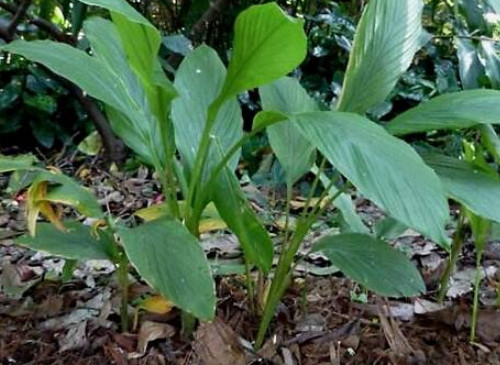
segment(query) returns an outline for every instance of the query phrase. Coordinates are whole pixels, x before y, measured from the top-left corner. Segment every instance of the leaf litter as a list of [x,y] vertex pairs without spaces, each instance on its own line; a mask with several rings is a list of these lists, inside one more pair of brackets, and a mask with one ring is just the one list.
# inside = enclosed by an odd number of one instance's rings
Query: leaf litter
[[[451,295],[443,306],[436,302],[432,290],[446,257],[438,247],[414,232],[406,230],[392,240],[393,244],[412,258],[420,269],[431,291],[424,297],[412,300],[392,301],[382,305],[375,295],[368,295],[366,305],[350,301],[354,284],[339,274],[323,255],[309,255],[308,247],[328,229],[333,229],[327,221],[321,221],[308,239],[294,281],[279,307],[276,319],[263,349],[255,354],[251,349],[257,325],[250,313],[245,292],[244,277],[239,273],[218,278],[218,318],[213,322],[200,325],[193,341],[183,338],[179,330],[179,311],[174,308],[163,314],[140,312],[138,332],[120,333],[118,310],[120,295],[111,277],[114,268],[109,263],[89,262],[79,265],[71,281],[61,282],[60,275],[64,261],[50,256],[37,254],[12,245],[12,238],[25,231],[23,204],[5,195],[0,203],[0,284],[0,361],[9,363],[66,364],[76,362],[80,364],[232,364],[337,364],[398,363],[400,355],[413,364],[425,363],[432,364],[499,364],[500,316],[496,309],[485,305],[479,312],[478,344],[468,344],[468,331],[470,327],[471,275],[474,271],[472,252],[466,251],[450,285]],[[94,160],[88,165],[86,159],[78,170],[84,183],[93,188],[104,206],[125,222],[137,219],[132,215],[136,210],[157,204],[162,200],[159,186],[148,169],[142,168],[133,173],[102,170]],[[235,237],[223,231],[204,235],[205,251],[217,262],[228,262],[237,267],[241,254]],[[496,293],[498,264],[497,243],[493,242],[486,247],[482,293]],[[358,198],[356,208],[369,226],[373,226],[385,216],[365,199]],[[246,190],[257,199],[251,203],[261,215],[272,213],[273,205],[265,206],[259,189],[247,186]],[[139,282],[133,282],[131,289],[131,306],[138,306],[140,296],[155,294]],[[275,219],[267,219],[273,232],[273,222],[280,218],[278,208]],[[9,286],[14,288],[14,298],[7,295]],[[274,230],[279,238],[279,224]],[[64,214],[76,214],[68,210]]]

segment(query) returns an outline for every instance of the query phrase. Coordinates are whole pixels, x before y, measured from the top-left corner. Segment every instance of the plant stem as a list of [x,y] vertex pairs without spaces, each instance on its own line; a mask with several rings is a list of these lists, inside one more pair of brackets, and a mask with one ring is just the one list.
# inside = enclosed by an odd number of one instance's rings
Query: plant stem
[[183,335],[187,338],[189,338],[192,336],[196,322],[196,318],[191,314],[185,311],[181,311],[181,319],[182,327],[181,331]]
[[[320,209],[308,217],[301,217],[298,222],[296,229],[290,240],[289,244],[284,253],[279,260],[275,274],[264,309],[263,314],[256,341],[256,349],[260,348],[264,340],[265,335],[278,303],[287,288],[292,276],[293,270],[291,270],[295,255],[300,247],[300,245],[317,217],[323,209]],[[327,200],[331,203],[343,193],[345,189],[343,188],[338,191]],[[323,197],[317,202],[316,207],[320,207]]]
[[196,190],[200,188],[200,184],[204,169],[206,160],[207,160],[211,141],[210,135],[211,129],[215,121],[219,110],[222,104],[222,100],[216,99],[213,104],[209,108],[206,123],[197,153],[193,169],[193,173],[189,184],[186,208],[186,227],[192,232],[198,232],[198,227],[195,226],[197,219],[198,221],[196,212],[193,216],[194,205],[196,194]]
[[463,210],[461,210],[459,215],[457,229],[453,237],[451,252],[449,259],[440,281],[440,288],[438,297],[438,301],[441,303],[444,299],[448,288],[451,276],[463,247],[465,235],[465,220]]
[[499,270],[497,277],[497,281],[496,296],[497,294],[495,305],[498,307],[500,307],[500,272]]
[[321,162],[315,175],[315,179],[314,179],[303,210],[302,213],[303,215],[306,214],[314,195],[314,193],[319,183],[321,174],[322,174],[326,164],[326,159],[323,155]]
[[288,119],[282,119],[284,120],[279,120],[254,129],[249,133],[240,138],[228,151],[221,160],[215,167],[212,171],[210,177],[208,181],[203,188],[202,192],[196,197],[195,207],[194,210],[195,210],[194,215],[201,214],[201,210],[204,209],[202,205],[209,193],[210,189],[215,183],[219,175],[222,171],[227,165],[229,161],[238,150],[248,141],[253,137],[264,130],[268,127],[284,121]]
[[128,324],[129,320],[128,315],[128,284],[129,286],[128,279],[128,260],[123,252],[118,265],[117,277],[121,291],[121,306],[120,310],[121,320],[121,328],[122,332],[128,332]]
[[250,310],[253,316],[257,315],[256,314],[255,298],[255,294],[253,282],[251,276],[251,272],[249,262],[246,256],[244,257],[245,265],[246,285],[247,287]]
[[473,305],[471,322],[470,341],[473,342],[476,336],[477,322],[477,318],[479,302],[479,287],[481,279],[481,263],[483,251],[479,249],[476,255],[476,268],[475,273],[474,294]]

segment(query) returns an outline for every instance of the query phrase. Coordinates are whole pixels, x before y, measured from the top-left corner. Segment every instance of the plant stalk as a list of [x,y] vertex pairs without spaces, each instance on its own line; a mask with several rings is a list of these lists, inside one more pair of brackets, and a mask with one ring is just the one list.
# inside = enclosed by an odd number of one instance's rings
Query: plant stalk
[[128,299],[129,301],[128,288],[129,284],[128,279],[128,260],[123,252],[118,265],[117,276],[119,284],[121,291],[121,305],[120,309],[121,323],[121,328],[122,332],[127,332],[129,327],[128,308]]
[[451,252],[449,259],[442,276],[440,282],[440,287],[438,296],[438,300],[441,304],[443,302],[447,292],[451,276],[458,260],[459,256],[462,251],[463,246],[465,238],[465,219],[464,215],[463,210],[461,210],[458,221],[457,229],[453,237]]
[[[290,240],[288,247],[285,248],[285,253],[280,257],[265,306],[255,345],[257,349],[261,347],[269,325],[279,301],[282,297],[290,282],[293,273],[292,266],[295,256],[302,242],[318,215],[323,211],[319,208],[309,216],[299,218],[296,229]],[[331,203],[340,196],[345,190],[348,185],[338,191],[327,200]],[[315,208],[320,207],[325,196],[322,196],[317,203]]]
[[479,303],[479,287],[481,280],[481,263],[483,251],[481,250],[476,253],[476,266],[475,275],[474,290],[473,309],[472,307],[470,338],[470,342],[474,342],[476,336],[477,322],[478,311]]

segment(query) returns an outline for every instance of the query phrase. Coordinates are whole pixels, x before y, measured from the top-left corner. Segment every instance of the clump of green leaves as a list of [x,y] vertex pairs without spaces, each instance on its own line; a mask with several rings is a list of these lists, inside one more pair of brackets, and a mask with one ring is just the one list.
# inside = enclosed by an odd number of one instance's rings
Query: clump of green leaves
[[[20,240],[21,244],[67,256],[65,245],[71,244],[76,234],[93,246],[106,247],[109,259],[117,264],[124,287],[129,263],[156,290],[184,310],[203,320],[211,320],[215,312],[214,286],[207,261],[198,243],[199,228],[203,213],[212,202],[220,216],[239,239],[248,271],[254,265],[264,280],[271,281],[269,295],[259,292],[263,316],[255,345],[261,346],[278,303],[290,282],[298,251],[309,230],[326,208],[333,204],[339,211],[349,227],[342,234],[324,237],[312,248],[324,252],[344,273],[370,290],[389,296],[414,296],[426,290],[421,277],[406,256],[390,247],[380,235],[373,235],[356,214],[349,193],[354,189],[384,210],[391,219],[416,230],[448,249],[449,241],[444,229],[449,217],[447,196],[459,201],[478,215],[486,214],[478,200],[470,199],[469,189],[464,189],[464,177],[477,175],[474,169],[462,168],[463,161],[452,158],[443,170],[438,159],[422,158],[411,146],[395,136],[432,130],[467,128],[496,123],[500,105],[500,92],[477,90],[441,96],[400,115],[383,127],[364,116],[370,108],[386,99],[421,45],[422,0],[373,0],[367,5],[357,30],[338,105],[334,110],[323,111],[307,94],[296,79],[284,77],[299,65],[306,55],[306,40],[301,21],[289,17],[274,3],[250,7],[238,16],[235,26],[234,49],[227,70],[214,50],[206,46],[199,47],[185,56],[172,84],[162,71],[157,55],[161,40],[158,31],[124,1],[84,0],[85,4],[102,6],[110,11],[111,19],[91,18],[83,26],[92,48],[92,56],[62,44],[43,41],[16,41],[3,49],[40,63],[77,84],[89,94],[103,102],[115,131],[129,147],[155,168],[162,183],[167,201],[161,218],[133,228],[126,227],[98,209],[89,193],[61,174],[39,169],[26,157],[0,159],[0,171],[32,171],[35,175],[28,199],[31,235]],[[289,201],[294,184],[310,171],[316,175],[315,186],[321,183],[325,189],[318,198],[309,197],[293,231],[287,223],[277,266],[273,271],[272,263],[275,249],[265,228],[249,205],[234,174],[242,145],[264,129],[285,173]],[[235,96],[252,88],[258,88],[264,110],[255,117],[252,132],[245,135],[242,130],[241,112]],[[92,229],[59,221],[52,204],[71,204],[84,215],[95,218],[97,222]],[[35,226],[38,213],[44,214],[55,226]],[[247,271],[250,300],[253,304],[254,285]],[[331,179],[324,173],[327,166],[335,169],[337,176]],[[114,236],[120,237],[120,243],[112,241]],[[58,241],[43,239],[51,235]]]

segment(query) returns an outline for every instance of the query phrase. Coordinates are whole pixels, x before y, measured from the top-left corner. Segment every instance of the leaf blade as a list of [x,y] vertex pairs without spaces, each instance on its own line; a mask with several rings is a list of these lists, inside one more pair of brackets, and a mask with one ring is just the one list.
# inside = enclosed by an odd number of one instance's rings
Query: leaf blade
[[423,5],[422,0],[372,0],[367,5],[356,31],[353,47],[350,57],[340,100],[338,106],[338,110],[363,114],[371,107],[385,100],[401,75],[410,65],[414,55],[420,46],[420,40],[422,32],[421,20]]
[[123,228],[118,229],[125,251],[131,262],[140,274],[152,287],[179,307],[191,313],[202,320],[211,320],[215,313],[215,287],[207,260],[203,251],[196,238],[188,232],[182,224],[174,220],[163,218],[131,229]]
[[409,145],[385,132],[383,128],[361,116],[349,113],[333,112],[300,113],[292,118],[300,130],[336,168],[356,186],[361,193],[385,210],[388,214],[420,232],[427,235],[440,244],[447,248],[448,240],[444,232],[444,227],[449,214],[444,192],[440,181],[432,169],[425,165],[421,158]]
[[313,251],[321,251],[331,260],[332,264],[339,268],[346,275],[370,289],[381,295],[397,297],[405,297],[416,296],[426,291],[425,285],[419,273],[415,267],[404,254],[392,248],[385,242],[368,235],[352,233],[324,237],[315,246]]

